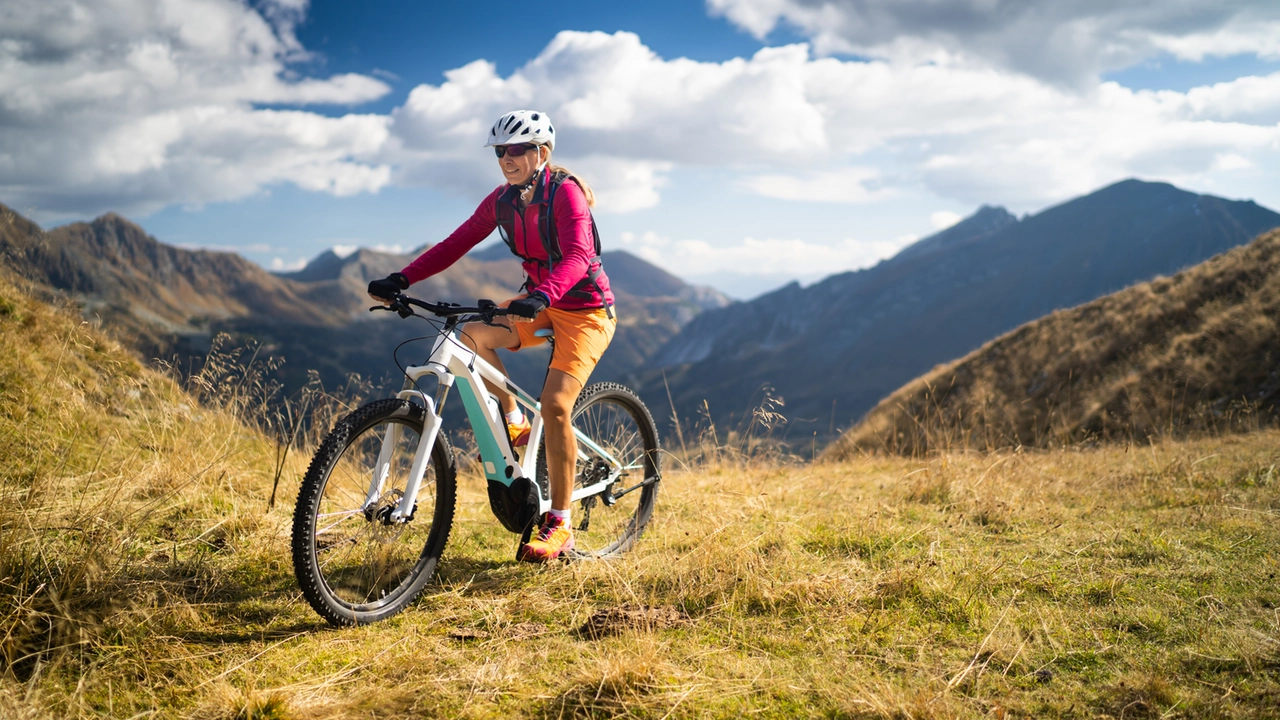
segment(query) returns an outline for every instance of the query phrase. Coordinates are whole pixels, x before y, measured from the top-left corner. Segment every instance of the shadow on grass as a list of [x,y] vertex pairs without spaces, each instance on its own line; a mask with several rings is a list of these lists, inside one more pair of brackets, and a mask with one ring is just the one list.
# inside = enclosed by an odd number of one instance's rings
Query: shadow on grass
[[254,631],[238,629],[203,631],[191,631],[177,634],[173,636],[186,643],[211,646],[275,641],[285,639],[302,634],[313,634],[326,631],[341,631],[318,619],[313,622],[300,622],[280,627]]
[[463,557],[453,557],[443,560],[437,570],[432,585],[437,589],[459,588],[461,593],[466,596],[507,593],[522,583],[523,571],[533,567],[529,565],[512,560],[503,560]]

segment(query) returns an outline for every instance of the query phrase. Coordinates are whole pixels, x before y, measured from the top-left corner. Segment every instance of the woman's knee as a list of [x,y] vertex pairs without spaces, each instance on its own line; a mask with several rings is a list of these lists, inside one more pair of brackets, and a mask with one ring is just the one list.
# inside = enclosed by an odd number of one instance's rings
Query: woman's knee
[[462,328],[461,337],[464,343],[473,350],[495,350],[501,348],[510,348],[515,341],[515,334],[506,327],[486,325],[482,323],[467,323]]
[[541,415],[548,424],[562,425],[568,422],[571,412],[573,400],[556,395],[544,396],[541,405]]

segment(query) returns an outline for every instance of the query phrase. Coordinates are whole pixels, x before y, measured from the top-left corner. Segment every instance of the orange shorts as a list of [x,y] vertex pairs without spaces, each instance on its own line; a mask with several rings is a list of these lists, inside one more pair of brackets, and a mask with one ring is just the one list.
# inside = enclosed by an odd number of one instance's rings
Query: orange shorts
[[550,328],[554,331],[554,348],[550,364],[551,368],[567,373],[584,385],[610,342],[616,330],[616,307],[613,311],[614,318],[610,319],[605,309],[562,310],[547,307],[533,322],[511,322],[519,338],[519,345],[513,351],[546,343],[547,339],[533,335],[538,330]]

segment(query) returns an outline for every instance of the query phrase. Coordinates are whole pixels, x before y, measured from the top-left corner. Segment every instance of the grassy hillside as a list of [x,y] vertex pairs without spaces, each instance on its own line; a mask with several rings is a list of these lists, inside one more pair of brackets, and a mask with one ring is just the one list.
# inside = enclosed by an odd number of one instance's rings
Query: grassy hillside
[[1280,433],[1267,432],[1203,442],[1101,450],[869,459],[813,466],[743,461],[667,473],[654,523],[635,551],[617,562],[536,567],[514,563],[514,539],[489,518],[479,477],[462,477],[457,522],[437,582],[414,607],[382,625],[341,631],[324,627],[297,593],[286,549],[293,482],[280,489],[285,501],[268,511],[275,456],[270,442],[246,427],[252,393],[221,392],[220,410],[204,407],[89,328],[0,282],[0,717],[393,718],[448,717],[955,717],[1268,717],[1280,701],[1280,595],[1277,589],[1280,499]]
[[55,309],[31,298],[13,277],[0,276],[0,678],[0,717],[22,716],[17,708],[56,707],[51,716],[69,713],[67,693],[83,680],[82,692],[93,695],[107,665],[119,672],[140,659],[119,651],[157,630],[152,623],[175,607],[189,614],[240,581],[211,571],[209,555],[224,547],[251,543],[255,535],[277,536],[279,517],[264,514],[275,467],[275,446],[244,423],[250,391],[217,383],[231,377],[200,376],[211,400],[221,395],[221,410],[203,406],[170,379],[146,368],[116,343],[78,319],[78,308]]
[[1145,440],[1157,435],[1253,428],[1274,421],[1280,394],[1280,231],[1272,231],[1252,242],[1171,277],[1138,285],[1071,310],[1060,311],[1016,329],[955,362],[937,368],[890,395],[828,451],[828,457],[841,458],[858,451],[887,451],[916,454],[936,449],[1042,447],[1100,439]]

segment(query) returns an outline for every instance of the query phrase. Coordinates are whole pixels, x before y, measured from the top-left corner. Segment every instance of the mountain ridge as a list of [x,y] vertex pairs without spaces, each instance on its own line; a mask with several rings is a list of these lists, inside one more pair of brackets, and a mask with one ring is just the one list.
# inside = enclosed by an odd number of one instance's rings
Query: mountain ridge
[[[268,350],[298,359],[285,372],[290,386],[307,381],[309,368],[321,367],[325,382],[340,385],[351,371],[371,378],[386,373],[392,348],[420,331],[385,314],[368,312],[367,283],[402,268],[427,246],[405,254],[362,248],[342,257],[327,249],[297,272],[271,273],[235,253],[178,248],[161,242],[117,213],[46,230],[1,205],[0,262],[48,291],[68,294],[82,304],[86,316],[96,316],[148,356],[197,355],[207,349],[211,335],[225,331],[244,341],[256,340]],[[723,306],[731,301],[711,288],[693,286],[622,250],[604,254],[619,303],[620,324],[611,351],[599,368],[609,380],[630,376],[666,338],[704,309]],[[494,258],[465,256],[446,271],[414,285],[413,294],[433,300],[468,302],[481,298],[503,300],[516,294],[523,277],[518,259],[508,253]],[[527,383],[537,382],[545,368],[545,352],[511,356],[512,369]]]
[[929,251],[910,248],[872,268],[834,275],[802,289],[797,283],[726,310],[710,311],[699,316],[655,354],[655,366],[644,377],[643,396],[666,405],[668,389],[677,411],[689,417],[705,400],[721,427],[746,413],[764,387],[785,399],[788,417],[808,422],[806,434],[850,425],[886,395],[936,365],[964,355],[991,338],[1056,309],[1075,306],[1140,281],[1186,267],[1248,241],[1261,232],[1280,225],[1280,215],[1249,201],[1234,201],[1186,192],[1168,184],[1126,180],[996,228],[939,243],[936,235],[918,242]]
[[1250,242],[1169,277],[1162,277],[1026,323],[952,362],[937,367],[890,394],[826,451],[825,457],[832,460],[875,451],[912,455],[944,450],[974,449],[985,451],[1014,447],[1047,447],[1103,440],[1145,441],[1154,437],[1201,431],[1246,430],[1275,420],[1280,409],[1280,230],[1273,230]]

